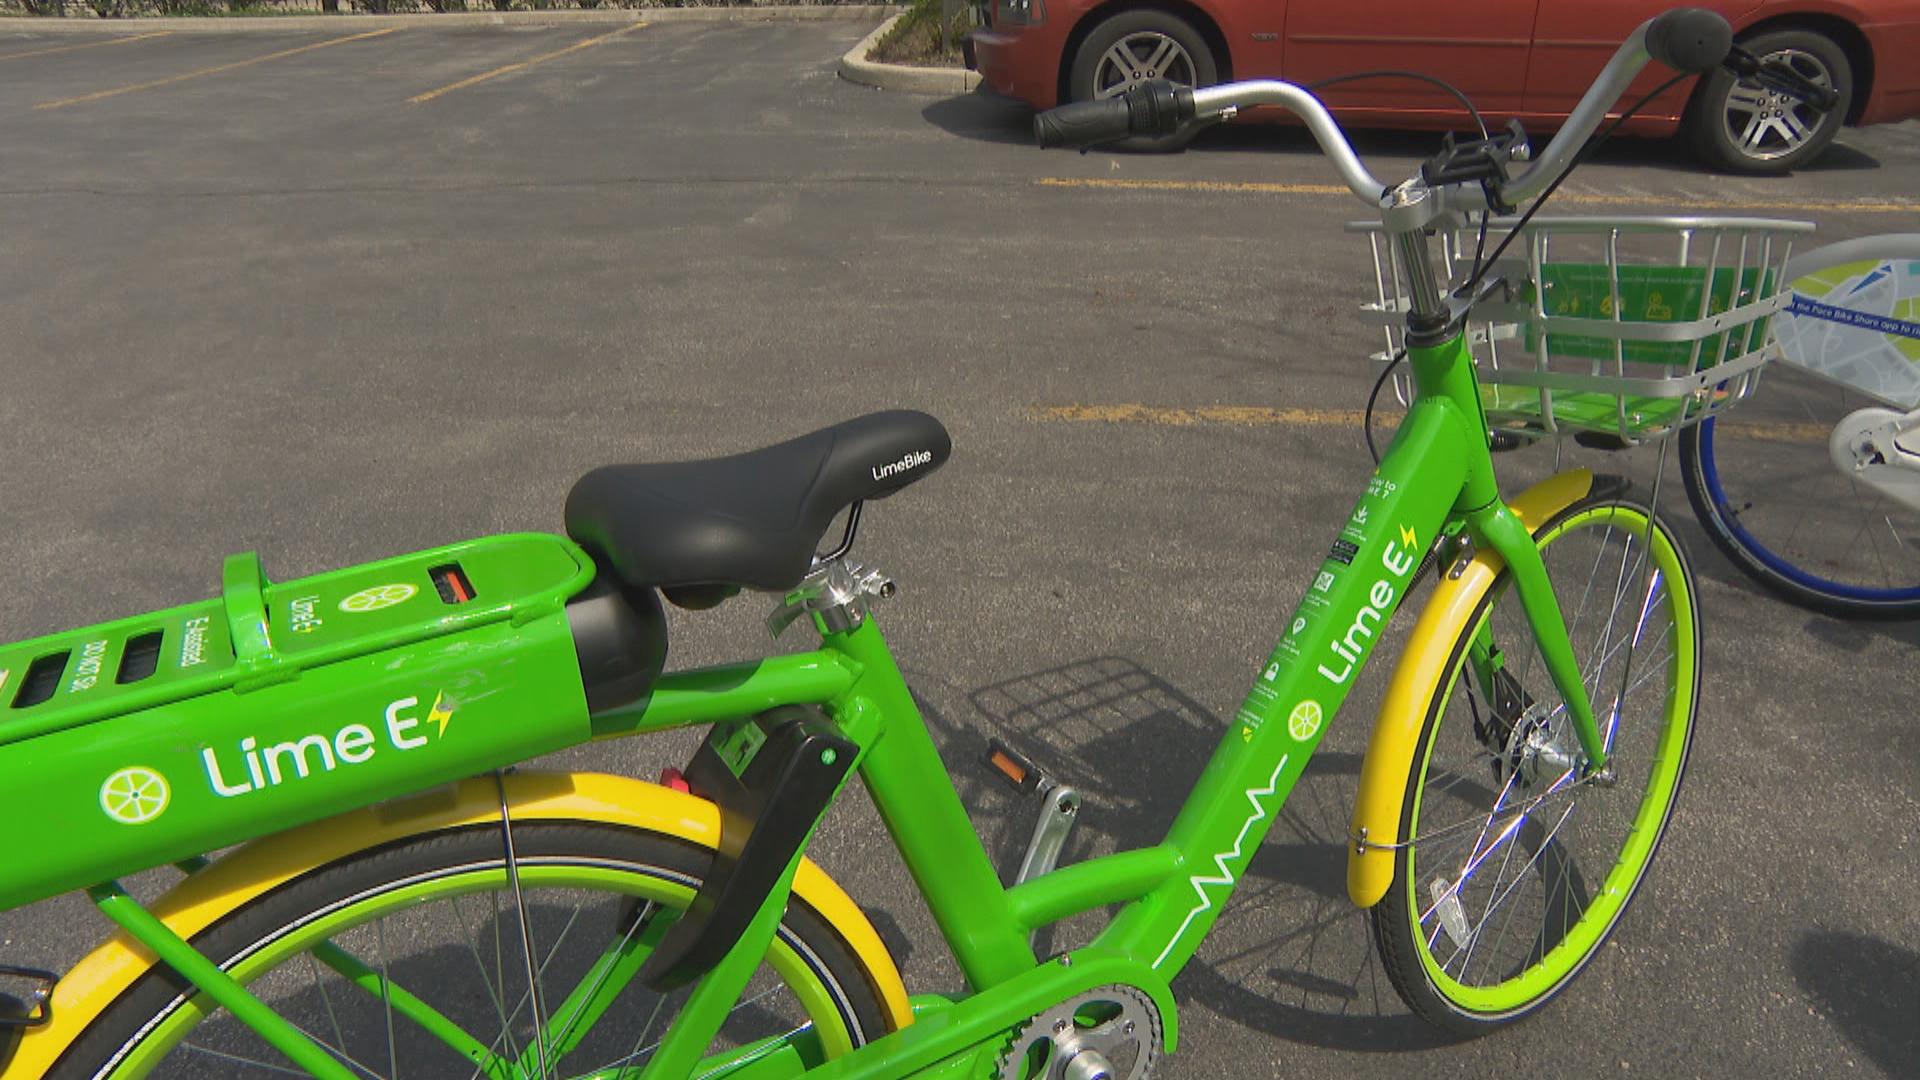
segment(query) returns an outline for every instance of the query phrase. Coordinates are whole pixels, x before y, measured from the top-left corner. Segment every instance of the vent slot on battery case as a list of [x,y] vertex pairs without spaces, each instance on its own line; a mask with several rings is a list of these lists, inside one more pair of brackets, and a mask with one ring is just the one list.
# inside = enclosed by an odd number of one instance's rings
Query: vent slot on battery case
[[126,643],[116,675],[115,683],[126,684],[137,682],[151,676],[157,669],[164,635],[163,631],[155,630],[132,637]]
[[40,704],[50,699],[56,691],[71,654],[70,649],[42,656],[32,662],[22,679],[21,685],[12,703],[12,708],[23,709]]

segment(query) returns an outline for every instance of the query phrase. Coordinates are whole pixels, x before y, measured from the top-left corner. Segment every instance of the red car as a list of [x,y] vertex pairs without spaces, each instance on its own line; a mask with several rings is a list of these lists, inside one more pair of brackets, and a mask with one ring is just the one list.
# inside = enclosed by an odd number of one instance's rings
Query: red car
[[[1158,76],[1198,86],[1232,79],[1277,78],[1304,84],[1352,73],[1392,68],[1434,75],[1465,92],[1493,125],[1515,115],[1531,128],[1551,128],[1561,122],[1623,37],[1638,23],[1678,3],[1657,0],[1477,0],[1457,5],[1412,0],[976,0],[980,26],[968,40],[968,61],[992,90],[1039,108],[1119,93],[1130,83]],[[1622,130],[1643,135],[1682,134],[1704,160],[1726,170],[1754,173],[1782,173],[1811,160],[1830,144],[1842,124],[1884,123],[1920,114],[1920,0],[1695,0],[1729,19],[1739,44],[1760,57],[1783,60],[1816,82],[1837,88],[1840,105],[1825,114],[1723,71],[1681,83],[1646,106]],[[1320,95],[1344,123],[1365,126],[1459,128],[1470,120],[1456,100],[1432,84],[1406,79],[1377,79],[1328,87]],[[1671,75],[1653,65],[1626,98],[1630,103]]]

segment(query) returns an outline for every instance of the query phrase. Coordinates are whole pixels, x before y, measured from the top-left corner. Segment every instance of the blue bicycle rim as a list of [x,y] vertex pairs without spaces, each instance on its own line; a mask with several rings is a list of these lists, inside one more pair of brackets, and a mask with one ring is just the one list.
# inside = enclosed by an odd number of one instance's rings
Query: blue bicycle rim
[[1920,599],[1920,586],[1901,588],[1869,588],[1826,579],[1796,566],[1768,548],[1744,528],[1728,507],[1728,500],[1719,480],[1714,452],[1714,420],[1710,418],[1701,422],[1698,444],[1701,474],[1710,502],[1716,509],[1721,523],[1739,545],[1772,570],[1802,587],[1839,598],[1872,602],[1884,602]]

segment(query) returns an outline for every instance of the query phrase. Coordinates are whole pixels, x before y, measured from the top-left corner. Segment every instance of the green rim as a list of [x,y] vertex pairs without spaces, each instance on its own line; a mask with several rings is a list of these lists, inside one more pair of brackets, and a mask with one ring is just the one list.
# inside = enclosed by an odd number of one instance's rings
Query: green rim
[[[463,870],[451,868],[448,874],[349,900],[258,947],[226,970],[244,985],[344,931],[416,904],[494,890],[512,889],[504,868]],[[522,889],[571,888],[623,894],[684,911],[695,891],[680,882],[659,877],[653,869],[632,863],[618,870],[602,865],[557,865],[528,860],[518,865]],[[826,1057],[835,1057],[850,1052],[853,1040],[833,994],[783,935],[775,939],[766,960],[805,1010]],[[110,1076],[117,1080],[136,1080],[145,1076],[216,1008],[202,996],[179,1003],[142,1038]],[[740,1054],[759,1053],[756,1047],[745,1047]]]
[[[1695,692],[1695,606],[1683,561],[1665,533],[1652,527],[1647,514],[1629,505],[1610,504],[1577,511],[1550,525],[1537,539],[1543,549],[1568,531],[1603,517],[1647,543],[1665,583],[1666,605],[1674,624],[1675,647],[1669,662],[1669,691],[1665,722],[1649,767],[1648,785],[1620,854],[1580,919],[1552,950],[1515,977],[1487,987],[1465,985],[1448,974],[1424,944],[1415,949],[1428,979],[1437,991],[1460,1010],[1492,1017],[1519,1011],[1547,996],[1577,972],[1615,924],[1642,877],[1660,837],[1673,802],[1690,736]],[[1415,943],[1423,942],[1414,847],[1408,847],[1403,881]],[[1468,642],[1485,628],[1505,577],[1489,593],[1471,631],[1461,639]],[[1421,755],[1419,775],[1425,777],[1441,724],[1430,723]],[[1467,657],[1462,650],[1448,677],[1441,703],[1451,699]],[[1416,835],[1425,784],[1415,787],[1409,835]]]

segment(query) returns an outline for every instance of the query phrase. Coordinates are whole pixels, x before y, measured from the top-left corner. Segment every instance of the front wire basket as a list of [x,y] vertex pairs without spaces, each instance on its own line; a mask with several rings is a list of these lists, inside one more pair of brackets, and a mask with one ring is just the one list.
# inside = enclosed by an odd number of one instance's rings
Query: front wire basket
[[[1467,331],[1490,427],[1524,437],[1588,433],[1629,445],[1659,439],[1730,407],[1753,393],[1762,366],[1778,353],[1769,336],[1768,320],[1790,301],[1782,275],[1795,236],[1813,231],[1812,223],[1736,217],[1534,218],[1488,273],[1505,281],[1469,315]],[[1387,364],[1404,345],[1404,323],[1410,306],[1406,270],[1389,235],[1376,222],[1349,224],[1348,231],[1368,234],[1378,284],[1375,301],[1362,305],[1367,317],[1384,328],[1387,349],[1373,358]],[[1478,239],[1478,222],[1439,233],[1439,246],[1455,288],[1470,277]],[[1492,252],[1519,223],[1515,217],[1491,220],[1483,249]],[[1411,399],[1404,369],[1394,381],[1403,405]]]

